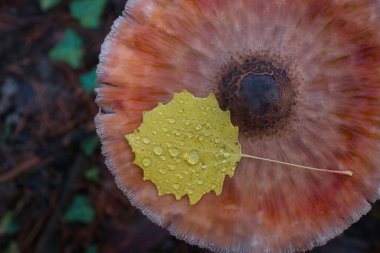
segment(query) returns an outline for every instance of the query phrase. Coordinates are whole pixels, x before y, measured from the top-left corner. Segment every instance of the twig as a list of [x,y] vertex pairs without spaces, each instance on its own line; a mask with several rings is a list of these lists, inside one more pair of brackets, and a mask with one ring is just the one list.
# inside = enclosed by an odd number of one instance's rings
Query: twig
[[43,235],[42,233],[41,238],[37,244],[35,252],[38,253],[52,253],[51,249],[49,248],[51,241],[52,237],[56,234],[60,219],[62,210],[65,210],[69,204],[70,198],[74,191],[74,186],[77,181],[80,180],[82,174],[82,170],[85,166],[86,161],[82,155],[78,155],[69,170],[70,174],[68,175],[67,182],[60,197],[57,207],[54,211],[50,220],[45,229]]
[[25,239],[26,240],[23,240],[21,245],[19,245],[22,252],[26,251],[30,246],[36,238],[40,232],[43,228],[43,226],[47,220],[54,209],[54,206],[56,206],[57,198],[56,193],[53,193],[51,204],[48,209],[33,227],[33,228]]
[[47,159],[45,160],[43,160],[39,157],[34,157],[29,160],[23,162],[17,166],[13,169],[8,172],[4,173],[1,175],[0,176],[0,183],[3,183],[9,181],[25,172],[26,171],[37,165],[44,165],[49,162],[48,161]]

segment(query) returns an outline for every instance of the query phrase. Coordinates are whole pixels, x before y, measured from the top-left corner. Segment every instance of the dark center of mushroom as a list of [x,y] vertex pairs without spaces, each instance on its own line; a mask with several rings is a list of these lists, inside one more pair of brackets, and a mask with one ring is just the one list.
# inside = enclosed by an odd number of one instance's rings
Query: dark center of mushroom
[[267,59],[256,58],[252,58],[241,63],[235,62],[228,64],[223,71],[222,77],[219,83],[217,98],[223,110],[229,109],[231,113],[232,124],[239,126],[240,131],[251,136],[259,137],[265,135],[271,135],[277,133],[281,130],[286,128],[288,122],[295,111],[296,99],[295,85],[293,81],[289,76],[286,69],[279,64],[275,64]]
[[276,81],[273,76],[269,75],[255,75],[249,74],[243,78],[240,82],[239,95],[249,108],[252,114],[259,115],[264,115],[270,106],[270,105],[275,103],[278,98],[279,100],[280,91],[277,85]]

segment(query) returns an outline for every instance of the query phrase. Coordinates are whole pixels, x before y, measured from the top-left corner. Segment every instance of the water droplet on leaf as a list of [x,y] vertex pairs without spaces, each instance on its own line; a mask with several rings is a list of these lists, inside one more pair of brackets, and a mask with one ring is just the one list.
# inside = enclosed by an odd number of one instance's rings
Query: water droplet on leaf
[[162,155],[164,150],[163,149],[161,146],[155,146],[153,150],[154,153],[159,156]]
[[170,155],[174,157],[178,156],[180,152],[178,148],[170,148],[169,151]]
[[143,166],[145,167],[149,167],[151,164],[151,162],[149,158],[144,158],[143,161]]
[[199,155],[198,151],[194,150],[190,150],[190,151],[186,153],[185,158],[188,163],[194,165],[198,163],[199,159]]
[[144,144],[149,144],[150,142],[149,138],[145,137],[144,136],[142,140]]

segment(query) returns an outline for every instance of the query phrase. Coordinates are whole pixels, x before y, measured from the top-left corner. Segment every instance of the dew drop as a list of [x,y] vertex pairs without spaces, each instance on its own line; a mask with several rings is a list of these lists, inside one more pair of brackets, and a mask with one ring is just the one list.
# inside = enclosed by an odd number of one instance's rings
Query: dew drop
[[191,189],[188,189],[187,191],[188,195],[189,193],[190,195],[194,193],[195,192]]
[[177,129],[175,132],[175,135],[179,136],[180,134],[181,136],[181,131]]
[[151,162],[149,158],[144,158],[143,161],[143,166],[145,167],[149,167],[151,164]]
[[230,153],[226,152],[225,151],[224,156],[226,158],[228,158],[232,155]]
[[188,120],[186,120],[185,123],[185,125],[188,125],[186,126],[190,125],[190,121]]
[[170,148],[169,151],[170,155],[174,157],[178,156],[180,152],[179,153],[179,149],[175,148]]
[[145,137],[143,137],[142,141],[144,142],[142,143],[149,144],[150,142],[149,138]]
[[223,160],[222,162],[223,164],[227,163],[227,160]]
[[205,138],[202,134],[199,138],[200,141],[203,141]]
[[167,128],[163,128],[161,129],[165,132],[168,132],[168,129]]
[[136,136],[135,138],[136,140],[140,140],[140,136]]
[[162,174],[165,174],[167,171],[165,169],[161,168],[160,170],[159,168],[159,172]]
[[168,165],[168,167],[170,171],[174,171],[175,170],[175,166],[173,165]]
[[199,124],[197,124],[195,128],[198,130],[202,129],[202,126]]
[[187,154],[186,152],[185,158],[188,163],[192,165],[194,165],[198,163],[199,159],[199,153],[195,150],[190,150]]
[[205,164],[204,164],[200,167],[203,169],[207,169],[209,167]]
[[203,184],[203,180],[199,180],[197,181],[198,185],[202,185]]
[[153,150],[154,153],[159,156],[162,155],[164,150],[163,149],[161,146],[155,146]]
[[216,138],[215,138],[214,142],[217,143],[221,142],[220,141],[220,139]]
[[181,187],[180,186],[179,184],[173,184],[173,188],[177,190]]
[[170,124],[174,124],[176,122],[175,119],[171,118],[169,118],[168,121]]

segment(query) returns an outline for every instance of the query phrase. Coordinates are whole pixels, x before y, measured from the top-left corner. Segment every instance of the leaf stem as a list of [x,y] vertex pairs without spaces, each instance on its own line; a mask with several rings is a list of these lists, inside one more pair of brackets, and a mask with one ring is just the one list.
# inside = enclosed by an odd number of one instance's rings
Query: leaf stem
[[345,175],[350,176],[354,175],[352,171],[343,171],[331,170],[315,168],[306,166],[289,163],[275,160],[264,158],[254,156],[246,154],[241,154],[242,157],[259,160],[277,163],[291,166],[301,168],[315,171],[331,173]]

